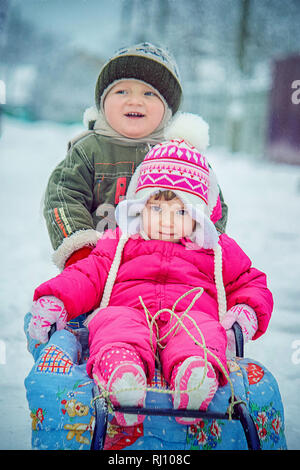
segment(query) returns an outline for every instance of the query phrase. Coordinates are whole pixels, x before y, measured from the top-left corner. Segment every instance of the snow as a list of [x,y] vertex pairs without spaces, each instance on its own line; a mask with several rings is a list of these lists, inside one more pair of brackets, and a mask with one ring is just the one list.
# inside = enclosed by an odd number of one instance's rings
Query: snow
[[[26,123],[6,118],[2,124],[2,135],[0,139],[0,180],[1,234],[2,248],[1,252],[0,307],[1,320],[0,341],[0,449],[14,450],[31,449],[31,424],[24,385],[24,380],[33,365],[33,360],[26,348],[26,340],[23,330],[23,319],[30,307],[34,288],[42,282],[58,273],[50,258],[52,252],[41,210],[41,203],[48,176],[57,163],[64,158],[68,140],[83,129],[79,126],[65,126],[47,122]],[[299,316],[300,294],[300,168],[270,163],[258,158],[252,159],[245,155],[233,155],[221,149],[210,149],[208,153],[209,159],[217,174],[225,199],[229,206],[228,234],[234,237],[252,259],[255,266],[267,273],[269,286],[274,295],[275,305],[273,316],[267,334],[246,347],[246,355],[264,364],[274,375],[279,385],[285,410],[286,436],[289,449],[300,449],[300,325]]]

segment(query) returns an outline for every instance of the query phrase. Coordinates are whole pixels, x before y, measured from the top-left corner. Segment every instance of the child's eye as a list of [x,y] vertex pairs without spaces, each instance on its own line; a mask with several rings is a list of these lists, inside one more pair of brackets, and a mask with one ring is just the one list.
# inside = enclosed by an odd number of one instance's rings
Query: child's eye
[[158,206],[152,205],[151,208],[152,211],[156,212],[160,212],[161,210],[160,206]]
[[177,211],[178,215],[184,216],[187,215],[187,211],[184,209],[180,209]]
[[118,90],[117,89],[116,94],[125,94],[126,92],[126,90],[120,90],[122,89]]
[[144,96],[157,96],[154,92],[150,91],[146,91],[144,94],[146,95]]

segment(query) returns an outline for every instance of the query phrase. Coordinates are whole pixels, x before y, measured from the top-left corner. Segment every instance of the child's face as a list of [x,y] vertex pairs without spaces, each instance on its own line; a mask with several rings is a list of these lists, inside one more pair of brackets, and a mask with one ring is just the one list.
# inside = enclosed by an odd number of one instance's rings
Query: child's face
[[155,239],[174,242],[179,242],[181,238],[190,236],[194,230],[195,222],[184,207],[184,205],[179,198],[175,198],[169,201],[162,199],[156,200],[153,195],[148,201],[142,213],[143,228],[147,236],[151,239]]
[[152,133],[159,125],[164,115],[165,108],[163,103],[157,93],[152,87],[137,80],[122,80],[115,85],[108,93],[104,102],[104,110],[107,121],[114,130],[126,137],[131,138],[139,138],[144,137]]

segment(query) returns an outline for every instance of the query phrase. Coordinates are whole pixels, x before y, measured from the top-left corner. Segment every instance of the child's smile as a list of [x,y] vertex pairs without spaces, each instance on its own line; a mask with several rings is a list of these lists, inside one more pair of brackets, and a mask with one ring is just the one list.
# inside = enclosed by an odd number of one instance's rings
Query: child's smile
[[132,118],[141,118],[145,116],[144,114],[136,112],[130,112],[126,114],[127,117]]

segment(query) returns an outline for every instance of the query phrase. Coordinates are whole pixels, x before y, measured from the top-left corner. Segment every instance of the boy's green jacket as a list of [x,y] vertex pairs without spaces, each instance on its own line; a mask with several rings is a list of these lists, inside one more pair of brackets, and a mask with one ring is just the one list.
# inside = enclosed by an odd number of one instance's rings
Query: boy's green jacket
[[[95,129],[85,132],[69,143],[68,150],[66,157],[55,169],[50,177],[45,193],[44,214],[51,242],[54,249],[53,261],[60,269],[64,268],[65,263],[74,251],[88,245],[94,246],[104,230],[108,228],[116,228],[114,210],[120,199],[124,197],[131,178],[136,168],[144,158],[150,147],[144,144],[127,145],[100,134]],[[216,223],[216,227],[222,234],[225,230],[227,219],[227,208],[221,193],[222,211],[222,218]]]

